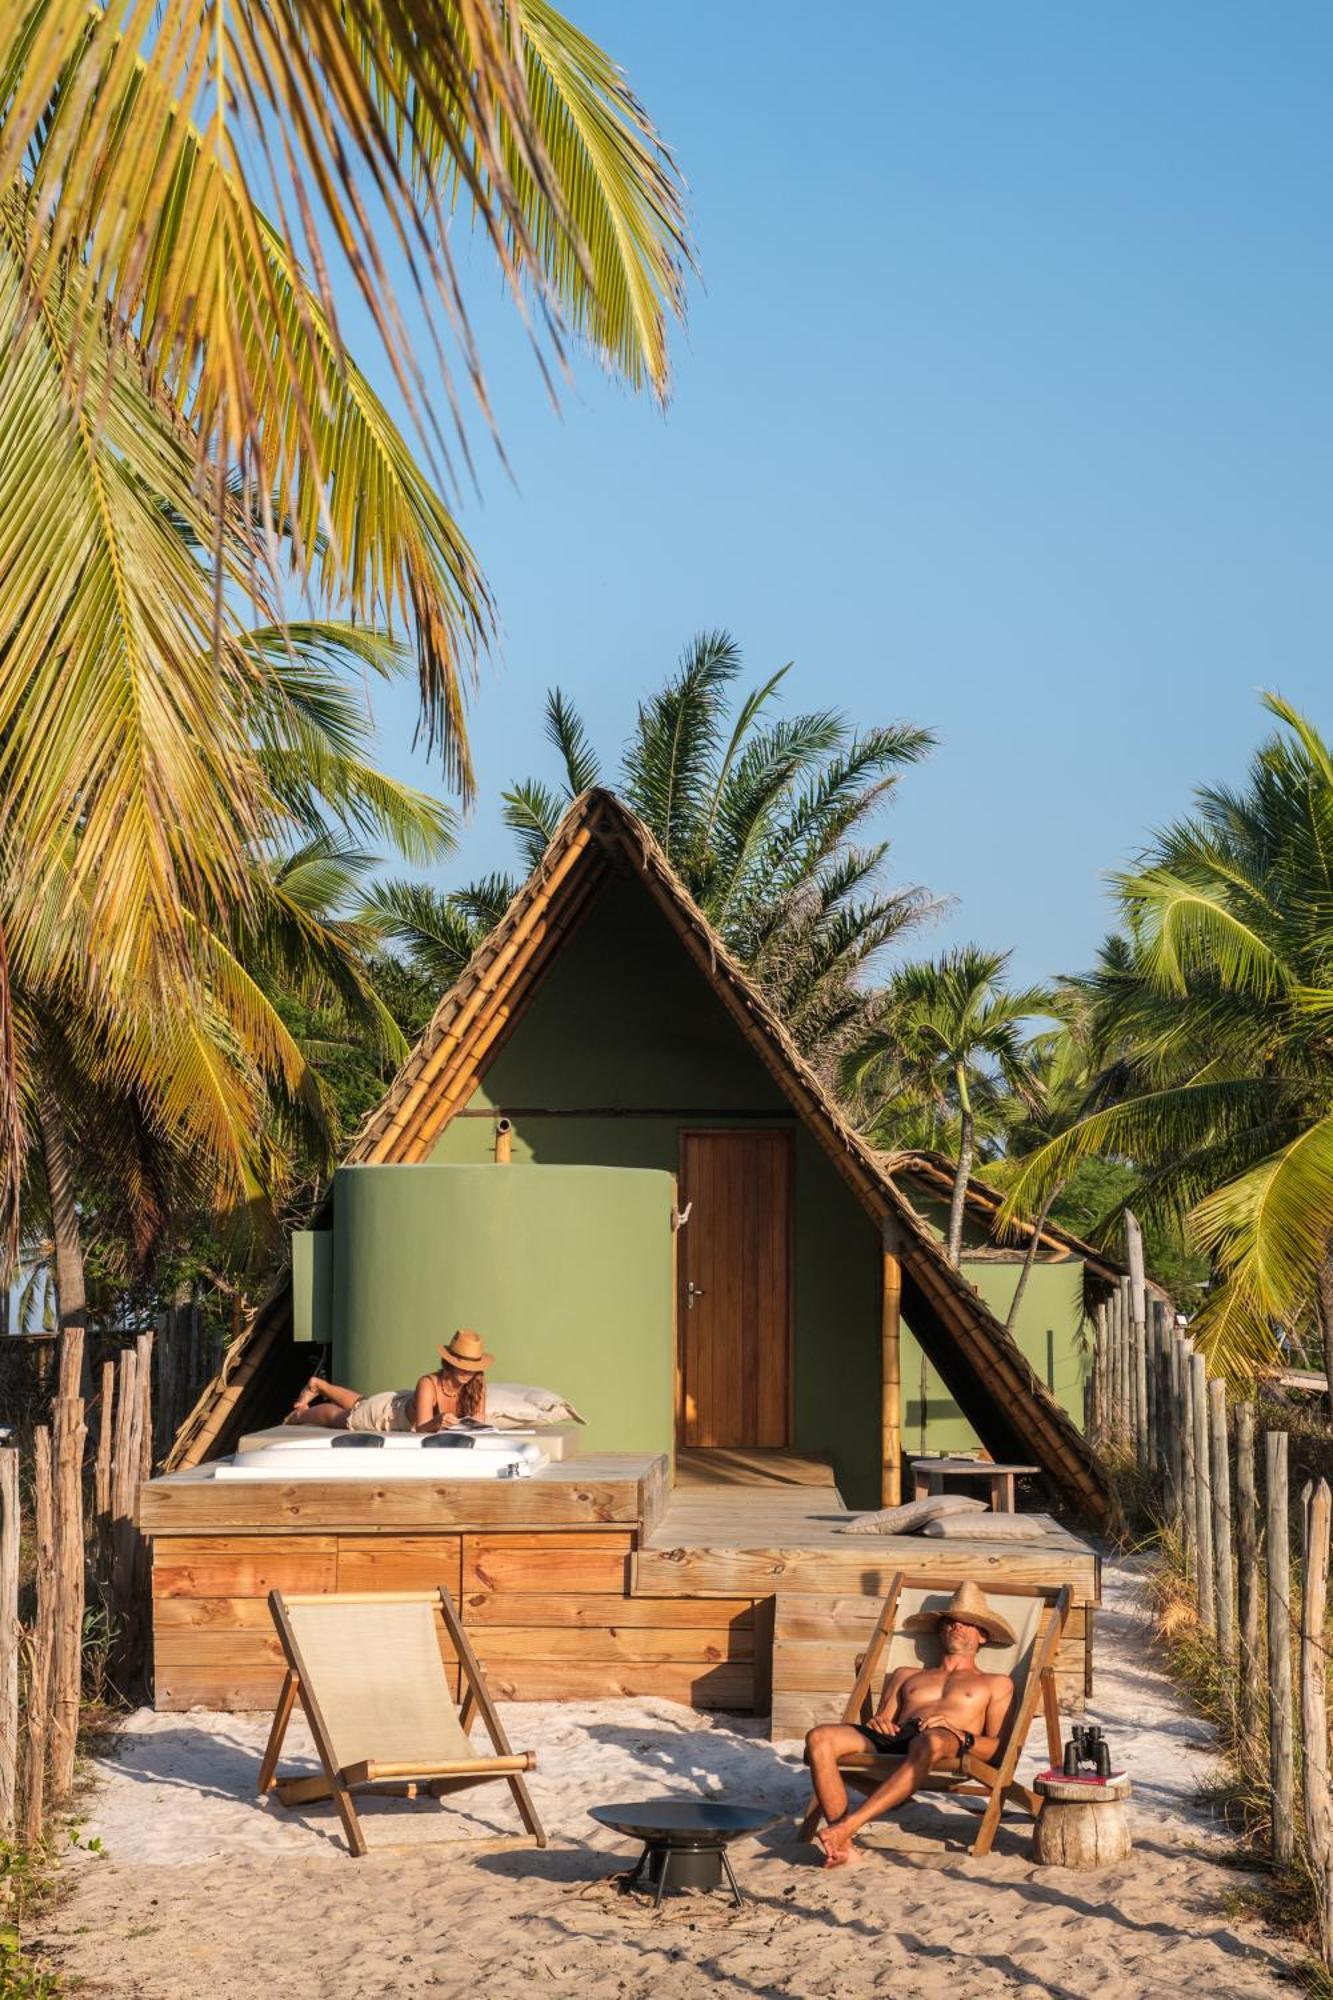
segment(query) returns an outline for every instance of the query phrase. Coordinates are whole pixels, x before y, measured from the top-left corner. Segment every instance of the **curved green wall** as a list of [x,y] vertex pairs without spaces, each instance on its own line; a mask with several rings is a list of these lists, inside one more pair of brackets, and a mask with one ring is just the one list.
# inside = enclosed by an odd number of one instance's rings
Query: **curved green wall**
[[496,1357],[495,1379],[542,1385],[567,1396],[588,1421],[581,1448],[591,1451],[671,1452],[673,1445],[673,1176],[667,1172],[593,1166],[422,1165],[346,1167],[335,1174],[332,1289],[335,1376],[363,1393],[409,1386],[436,1364],[437,1347],[461,1324],[476,1328]]

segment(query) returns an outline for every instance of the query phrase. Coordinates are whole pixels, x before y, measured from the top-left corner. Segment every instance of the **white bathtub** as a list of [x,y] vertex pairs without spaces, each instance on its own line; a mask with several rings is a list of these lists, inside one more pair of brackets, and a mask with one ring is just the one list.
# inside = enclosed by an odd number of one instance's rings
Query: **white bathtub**
[[214,1477],[221,1480],[370,1479],[496,1480],[529,1477],[550,1461],[533,1435],[520,1432],[474,1432],[448,1431],[425,1435],[406,1433],[351,1433],[310,1428],[282,1427],[243,1438],[239,1452],[215,1465]]

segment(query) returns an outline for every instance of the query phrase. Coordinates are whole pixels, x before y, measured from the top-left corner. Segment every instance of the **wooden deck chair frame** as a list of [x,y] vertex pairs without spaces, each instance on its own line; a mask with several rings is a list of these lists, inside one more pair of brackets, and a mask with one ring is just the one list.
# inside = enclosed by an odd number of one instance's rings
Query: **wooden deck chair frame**
[[[1063,1758],[1054,1664],[1070,1615],[1072,1588],[993,1581],[992,1587],[997,1596],[1043,1598],[1047,1607],[1035,1637],[1022,1694],[1004,1737],[997,1761],[992,1763],[970,1752],[934,1765],[922,1788],[985,1797],[987,1801],[970,1853],[980,1857],[990,1853],[1005,1802],[1018,1803],[1036,1819],[1045,1801],[1017,1779],[1015,1771],[1039,1703],[1043,1709],[1051,1764],[1057,1768]],[[964,1579],[926,1573],[898,1572],[893,1577],[868,1648],[859,1661],[855,1683],[841,1718],[844,1723],[866,1723],[874,1712],[873,1693],[880,1661],[893,1634],[898,1601],[904,1588],[951,1594]],[[903,1761],[870,1752],[841,1759],[838,1767],[847,1783],[867,1793],[885,1781]],[[823,1814],[815,1797],[800,1830],[802,1840],[811,1841]]]
[[[448,1590],[442,1586],[432,1591],[290,1595],[271,1590],[267,1601],[287,1664],[258,1778],[259,1793],[275,1790],[282,1805],[292,1807],[332,1797],[354,1858],[368,1851],[352,1794],[370,1787],[382,1795],[416,1796],[423,1789],[437,1798],[502,1778],[509,1786],[526,1833],[499,1841],[473,1840],[458,1843],[477,1849],[530,1843],[545,1848],[547,1839],[522,1774],[537,1767],[535,1752],[513,1752],[492,1700],[479,1663]],[[438,1607],[458,1661],[463,1694],[457,1720],[466,1735],[476,1714],[482,1716],[495,1756],[416,1764],[363,1760],[340,1769],[335,1763],[329,1733],[288,1612],[289,1604],[386,1604],[409,1602],[427,1603]],[[323,1770],[323,1775],[281,1778],[277,1766],[296,1700],[300,1699]]]

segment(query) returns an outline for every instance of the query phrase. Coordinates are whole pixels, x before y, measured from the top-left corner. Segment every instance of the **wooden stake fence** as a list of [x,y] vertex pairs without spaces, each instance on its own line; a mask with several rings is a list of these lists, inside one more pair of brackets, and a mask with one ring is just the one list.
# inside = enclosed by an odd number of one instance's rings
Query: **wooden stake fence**
[[1320,1955],[1326,1967],[1333,1965],[1333,1806],[1329,1778],[1329,1734],[1326,1671],[1326,1623],[1330,1542],[1331,1495],[1327,1482],[1321,1478],[1317,1487],[1307,1483],[1303,1490],[1303,1580],[1300,1653],[1303,1802],[1307,1857],[1319,1915]]
[[1210,1438],[1210,1460],[1216,1627],[1220,1657],[1227,1668],[1235,1665],[1236,1649],[1230,1463],[1225,1385],[1219,1378],[1207,1383]]
[[1258,1740],[1262,1728],[1264,1663],[1261,1648],[1261,1594],[1259,1516],[1255,1469],[1255,1415],[1253,1403],[1247,1400],[1237,1410],[1236,1445],[1236,1548],[1239,1590],[1239,1724],[1246,1743]]
[[45,1820],[46,1768],[50,1734],[51,1683],[56,1634],[58,1586],[55,1561],[52,1453],[50,1429],[41,1426],[33,1434],[36,1616],[29,1650],[23,1832],[25,1844],[34,1847],[41,1838]]
[[57,1592],[57,1610],[53,1664],[51,1779],[53,1802],[63,1806],[73,1790],[81,1687],[83,1619],[85,1604],[85,1558],[82,1467],[85,1436],[84,1405],[79,1392],[83,1366],[84,1330],[73,1326],[61,1334],[57,1394],[53,1405],[54,1509],[54,1550]]
[[20,1498],[19,1491],[19,1453],[13,1446],[0,1447],[0,1841],[12,1837],[16,1820],[18,1759],[20,1630],[19,1617]]
[[1294,1856],[1294,1753],[1293,1742],[1290,1566],[1288,1515],[1288,1434],[1270,1431],[1265,1434],[1265,1483],[1267,1562],[1267,1604],[1271,1818],[1271,1855],[1275,1866],[1289,1866]]

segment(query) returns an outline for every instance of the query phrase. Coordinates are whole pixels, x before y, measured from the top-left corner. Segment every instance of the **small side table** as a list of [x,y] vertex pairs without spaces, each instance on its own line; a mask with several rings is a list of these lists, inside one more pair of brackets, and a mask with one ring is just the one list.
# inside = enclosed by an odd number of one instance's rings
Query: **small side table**
[[1124,1802],[1131,1794],[1131,1781],[1125,1776],[1097,1784],[1045,1773],[1034,1780],[1034,1788],[1045,1802],[1034,1826],[1033,1857],[1038,1864],[1089,1872],[1126,1860],[1133,1848]]
[[1020,1475],[1031,1475],[1042,1471],[1039,1466],[1011,1463],[997,1463],[985,1460],[940,1458],[911,1461],[914,1501],[945,1492],[945,1479],[984,1480],[988,1485],[991,1510],[995,1512],[1015,1512],[1015,1478]]

